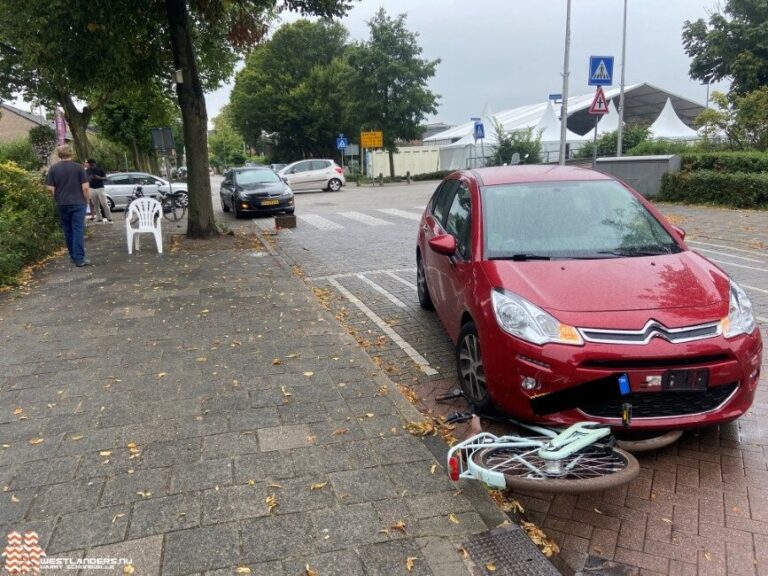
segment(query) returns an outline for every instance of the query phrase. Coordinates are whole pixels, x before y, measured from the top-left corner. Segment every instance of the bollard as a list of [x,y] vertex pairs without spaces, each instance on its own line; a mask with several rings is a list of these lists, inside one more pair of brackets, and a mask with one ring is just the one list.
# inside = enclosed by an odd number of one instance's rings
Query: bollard
[[406,176],[407,185],[411,183],[411,175],[410,171],[407,171]]
[[380,186],[383,186],[384,182],[384,180],[383,173],[380,173],[379,176],[379,180]]

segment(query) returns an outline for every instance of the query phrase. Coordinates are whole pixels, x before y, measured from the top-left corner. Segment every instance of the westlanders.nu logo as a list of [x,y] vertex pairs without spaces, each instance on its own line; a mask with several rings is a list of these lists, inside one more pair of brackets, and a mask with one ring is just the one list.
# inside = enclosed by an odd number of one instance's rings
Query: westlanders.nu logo
[[36,532],[28,531],[23,532],[15,531],[8,534],[7,539],[7,545],[2,554],[5,559],[5,569],[9,575],[39,575],[41,568],[41,558],[45,556],[45,552],[39,545],[39,538]]

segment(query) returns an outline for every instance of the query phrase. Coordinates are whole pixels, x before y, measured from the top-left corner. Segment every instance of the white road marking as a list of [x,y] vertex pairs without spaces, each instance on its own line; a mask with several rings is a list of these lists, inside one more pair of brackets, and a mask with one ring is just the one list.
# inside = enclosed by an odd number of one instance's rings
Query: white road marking
[[719,251],[712,250],[704,248],[699,248],[695,250],[698,252],[704,252],[737,259],[749,261],[762,264],[766,261],[737,255]]
[[343,212],[339,213],[339,215],[361,223],[363,223],[371,226],[375,226],[392,225],[392,223],[388,221],[384,220],[371,216],[358,212],[352,211],[354,212]]
[[752,290],[768,294],[768,290],[756,287],[746,284],[739,282],[739,285],[750,290]]
[[298,216],[299,220],[307,223],[321,230],[334,230],[343,229],[344,227],[316,214],[303,214]]
[[747,265],[739,264],[716,259],[714,258],[710,258],[711,261],[731,266],[748,269],[761,272],[768,272],[768,268],[760,268]]
[[388,209],[378,209],[377,211],[390,215],[404,218],[415,221],[419,221],[422,215],[393,208]]
[[436,370],[430,366],[429,362],[422,356],[409,344],[404,340],[385,322],[355,296],[340,284],[337,280],[330,278],[329,282],[372,321],[408,355],[419,367],[425,374],[430,375],[438,374]]
[[360,274],[369,275],[376,274],[399,273],[415,273],[415,268],[406,268],[402,269],[398,269],[382,270],[384,269],[346,273],[342,273],[331,275],[309,278],[312,281],[328,281],[334,279],[346,278],[351,277],[355,277]]
[[756,316],[756,319],[761,322],[768,324],[768,318],[762,317],[760,316]]
[[414,290],[414,291],[417,290],[417,286],[414,284],[400,277],[396,274],[392,272],[388,271],[385,274],[407,286]]
[[362,274],[358,274],[356,277],[368,285],[386,298],[391,302],[397,306],[403,309],[407,309],[407,306],[400,300],[382,287],[366,277]]
[[741,249],[726,245],[710,243],[692,240],[686,240],[685,242],[689,244],[696,244],[704,246],[709,246],[717,248],[721,248],[733,251],[741,252],[757,256],[765,256],[764,252],[753,250]]

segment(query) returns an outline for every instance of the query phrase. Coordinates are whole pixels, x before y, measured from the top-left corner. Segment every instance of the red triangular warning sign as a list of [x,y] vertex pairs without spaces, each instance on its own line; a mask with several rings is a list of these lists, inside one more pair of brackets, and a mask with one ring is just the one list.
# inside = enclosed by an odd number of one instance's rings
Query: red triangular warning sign
[[601,115],[609,113],[608,102],[602,89],[602,87],[598,86],[593,100],[588,111],[590,114],[597,115]]

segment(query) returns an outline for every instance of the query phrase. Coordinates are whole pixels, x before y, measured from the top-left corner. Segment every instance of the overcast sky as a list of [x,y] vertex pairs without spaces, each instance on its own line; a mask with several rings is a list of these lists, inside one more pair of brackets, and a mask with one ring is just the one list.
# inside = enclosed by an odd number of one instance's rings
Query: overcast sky
[[[518,106],[545,101],[550,93],[561,93],[565,38],[566,0],[361,0],[343,21],[353,39],[368,39],[367,22],[381,5],[391,17],[405,12],[407,29],[418,33],[424,59],[441,59],[429,89],[441,96],[437,115],[429,120],[457,124],[489,111],[494,113]],[[706,86],[690,80],[688,75],[689,59],[682,48],[681,35],[684,21],[706,18],[716,5],[716,0],[628,0],[626,66],[626,85],[646,82],[703,104],[706,99]],[[611,55],[615,57],[614,86],[619,86],[622,33],[623,0],[572,0],[569,95],[593,93],[595,89],[587,85],[589,55]],[[229,99],[231,85],[206,96],[209,116],[213,119]],[[728,85],[720,84],[711,88],[726,90]]]

